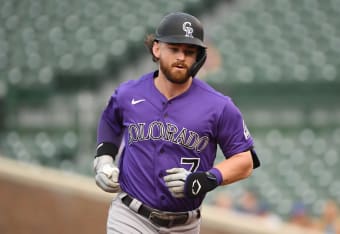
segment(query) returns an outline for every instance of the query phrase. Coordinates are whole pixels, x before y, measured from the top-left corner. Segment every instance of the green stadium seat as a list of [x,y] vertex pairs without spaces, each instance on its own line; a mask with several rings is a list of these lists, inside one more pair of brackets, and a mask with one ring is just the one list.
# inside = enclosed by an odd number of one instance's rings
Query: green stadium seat
[[[314,82],[333,82],[337,80],[340,66],[337,58],[339,55],[339,43],[338,36],[340,22],[336,16],[337,9],[339,4],[335,1],[321,3],[318,1],[314,1],[310,4],[305,1],[255,1],[251,4],[240,7],[240,10],[232,13],[223,15],[221,19],[218,19],[219,24],[212,29],[212,40],[222,54],[224,67],[229,70],[230,67],[227,61],[233,59],[234,49],[237,54],[257,55],[247,57],[247,65],[248,69],[254,71],[253,79],[247,79],[253,82],[305,82],[309,81]],[[241,67],[234,69],[244,71],[242,62],[232,65]],[[244,75],[240,75],[240,79],[233,80],[233,82],[244,82]],[[269,66],[259,68],[258,62]],[[232,52],[229,55],[228,46]],[[282,71],[286,72],[282,77]],[[267,58],[263,57],[265,52]],[[251,49],[253,45],[255,49]]]

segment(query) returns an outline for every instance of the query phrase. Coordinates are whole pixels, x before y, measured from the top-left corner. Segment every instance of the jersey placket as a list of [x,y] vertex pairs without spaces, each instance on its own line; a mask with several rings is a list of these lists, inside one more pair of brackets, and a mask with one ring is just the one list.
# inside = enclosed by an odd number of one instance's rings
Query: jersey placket
[[[164,156],[165,156],[165,147],[166,141],[164,140],[161,141],[159,141],[159,143],[157,146],[157,153],[155,162],[155,171],[159,178],[159,182],[160,184],[162,180],[163,182],[163,178],[165,175],[165,171],[163,167],[159,165],[163,165],[162,161]],[[161,122],[163,122],[166,129],[166,125],[168,118],[168,109],[171,102],[167,101],[162,101],[162,109],[161,109],[159,118]],[[157,191],[161,193],[160,194],[158,194],[160,201],[162,205],[167,205],[167,200],[166,198],[162,193],[163,192]]]

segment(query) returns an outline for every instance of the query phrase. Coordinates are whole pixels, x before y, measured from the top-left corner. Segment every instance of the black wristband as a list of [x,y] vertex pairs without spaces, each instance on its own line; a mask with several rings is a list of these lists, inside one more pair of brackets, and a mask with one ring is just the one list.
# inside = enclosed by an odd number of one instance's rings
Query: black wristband
[[114,160],[118,151],[118,147],[115,145],[111,143],[103,142],[97,146],[97,151],[95,157],[98,157],[104,155],[109,155],[113,157]]
[[252,156],[253,164],[253,169],[254,169],[260,166],[261,164],[256,152],[253,147],[252,149],[251,147],[250,151]]
[[203,196],[208,192],[214,189],[218,186],[218,182],[216,176],[213,174],[209,172],[195,172],[190,174],[189,174],[186,180],[185,187],[185,193],[187,197],[192,198]]

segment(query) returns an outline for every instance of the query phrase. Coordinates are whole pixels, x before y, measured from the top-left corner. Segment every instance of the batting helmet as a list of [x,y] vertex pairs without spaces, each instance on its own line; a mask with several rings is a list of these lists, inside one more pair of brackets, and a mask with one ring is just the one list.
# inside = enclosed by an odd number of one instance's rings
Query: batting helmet
[[204,39],[204,32],[203,27],[200,21],[195,17],[189,14],[180,12],[175,12],[164,16],[156,30],[155,35],[155,40],[168,43],[174,43],[195,45],[199,47],[199,53],[197,57],[197,62],[190,68],[189,75],[194,76],[203,65],[206,59],[206,50],[207,46],[203,43]]
[[180,12],[174,12],[176,13],[171,13],[165,16],[161,21],[156,31],[155,35],[157,40],[164,42],[171,43],[179,43],[196,45],[201,47],[206,48],[203,42],[204,38],[204,31],[202,25],[199,20],[195,17],[189,14]]

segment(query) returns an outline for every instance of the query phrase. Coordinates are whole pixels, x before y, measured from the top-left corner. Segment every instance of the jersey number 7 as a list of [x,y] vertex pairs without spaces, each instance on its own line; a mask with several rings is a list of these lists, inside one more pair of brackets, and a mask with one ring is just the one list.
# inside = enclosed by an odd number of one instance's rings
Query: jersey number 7
[[181,160],[181,164],[189,164],[190,166],[190,167],[189,171],[191,172],[195,172],[198,168],[200,163],[200,159],[198,158],[183,158],[182,156]]

